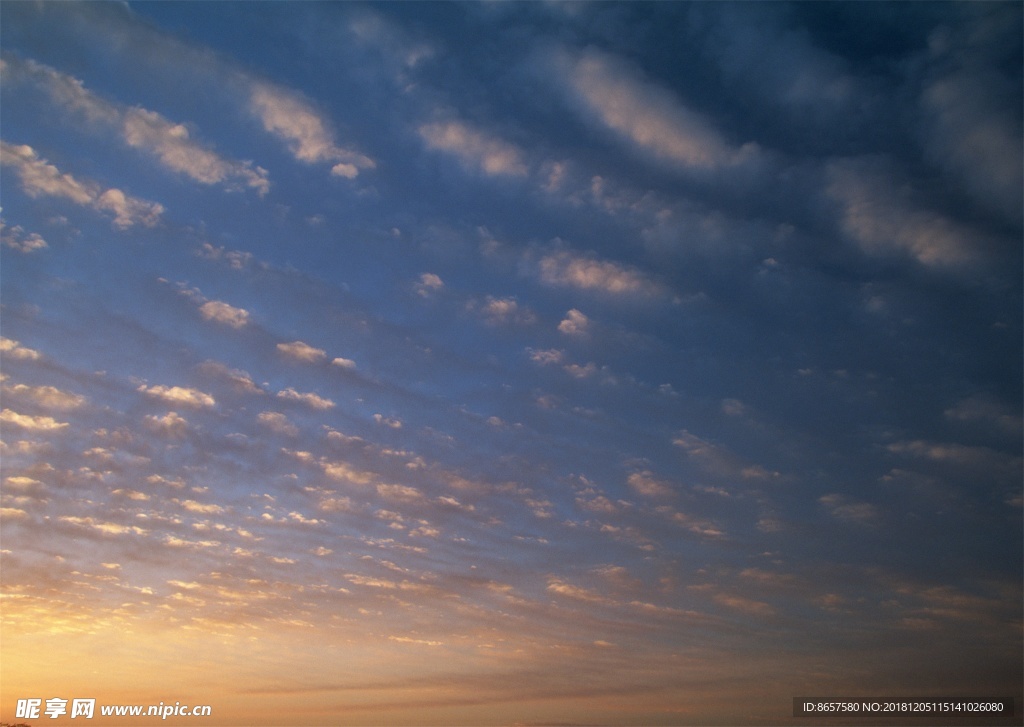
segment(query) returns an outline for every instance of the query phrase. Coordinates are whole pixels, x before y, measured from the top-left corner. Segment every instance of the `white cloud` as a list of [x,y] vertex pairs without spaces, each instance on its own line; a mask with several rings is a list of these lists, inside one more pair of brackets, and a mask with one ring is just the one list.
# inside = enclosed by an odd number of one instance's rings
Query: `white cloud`
[[19,360],[38,360],[42,357],[40,353],[33,349],[21,346],[19,342],[5,337],[0,337],[0,352],[2,352],[11,358]]
[[593,375],[599,370],[596,364],[592,362],[588,362],[586,365],[574,364],[568,364],[562,367],[565,371],[575,378],[580,379],[588,378]]
[[47,242],[37,233],[30,233],[26,234],[24,229],[20,226],[9,227],[5,225],[4,221],[0,218],[0,240],[5,246],[23,253],[30,253],[49,248]]
[[132,197],[115,188],[104,190],[95,182],[80,182],[71,175],[60,171],[57,167],[40,158],[29,145],[13,145],[0,140],[0,163],[14,167],[21,181],[23,190],[31,197],[46,195],[66,198],[80,205],[88,206],[98,211],[112,212],[115,218],[114,223],[118,228],[125,229],[134,225],[154,226],[165,209],[162,205]]
[[488,295],[482,304],[475,301],[470,302],[467,307],[481,315],[489,325],[517,324],[525,325],[533,323],[536,318],[532,311],[520,305],[514,297],[502,298],[496,298]]
[[120,114],[114,105],[88,91],[80,80],[62,73],[51,67],[36,62],[30,59],[24,60],[12,55],[5,58],[3,68],[5,80],[33,83],[43,89],[55,103],[79,113],[91,123],[104,123],[116,126],[120,119]]
[[750,143],[738,148],[732,146],[715,130],[707,119],[687,108],[668,91],[644,79],[638,70],[627,67],[620,59],[592,50],[575,56],[565,52],[556,54],[550,58],[552,69],[573,95],[597,121],[626,139],[633,145],[660,160],[667,160],[684,167],[713,168],[739,164],[758,155],[757,144]]
[[248,372],[241,370],[231,369],[222,363],[214,361],[207,361],[199,365],[198,370],[207,374],[224,378],[231,382],[237,388],[248,393],[263,393],[263,390],[255,384]]
[[532,349],[526,349],[532,361],[540,365],[552,365],[561,363],[564,357],[564,352],[557,349],[538,350]]
[[331,360],[331,364],[339,367],[349,369],[353,369],[357,368],[356,362],[347,358],[337,357]]
[[609,261],[598,260],[564,251],[547,255],[540,260],[539,268],[541,280],[547,284],[573,287],[585,290],[594,290],[617,295],[628,294],[654,295],[661,292],[661,286],[648,278],[638,271]]
[[252,81],[250,88],[250,109],[261,121],[266,131],[285,141],[296,159],[307,164],[322,163],[334,163],[331,171],[332,175],[354,178],[361,169],[375,168],[374,161],[355,151],[339,147],[335,142],[326,122],[309,103],[290,90],[264,82]]
[[978,261],[977,235],[941,214],[918,207],[909,200],[905,191],[897,188],[883,164],[875,160],[846,160],[831,163],[827,168],[827,196],[840,204],[842,231],[870,255],[904,254],[929,267],[954,268]]
[[394,484],[379,484],[376,488],[378,493],[382,498],[394,501],[401,501],[408,502],[422,499],[423,495],[416,489],[409,486]]
[[148,395],[173,404],[182,404],[194,407],[213,407],[216,403],[213,397],[203,392],[193,388],[175,386],[171,387],[159,385],[150,386],[140,385],[137,390]]
[[77,525],[94,529],[102,533],[110,535],[133,534],[143,535],[147,533],[147,530],[137,526],[127,526],[115,523],[109,522],[98,521],[91,517],[65,516],[60,516],[59,520]]
[[207,320],[223,323],[237,329],[245,326],[249,321],[249,313],[244,309],[235,307],[225,302],[211,300],[204,303],[199,309],[202,316]]
[[51,409],[64,410],[71,410],[82,406],[86,401],[85,397],[60,390],[52,386],[31,386],[23,384],[18,384],[3,388],[4,393],[28,400],[40,406]]
[[80,183],[69,174],[62,173],[54,166],[39,158],[31,146],[23,145],[14,145],[0,141],[0,163],[15,167],[21,179],[24,191],[34,198],[43,195],[65,197],[81,205],[94,205],[99,195],[95,188]]
[[780,477],[779,473],[757,464],[748,464],[727,449],[694,435],[686,430],[681,430],[671,442],[683,450],[689,458],[706,470],[716,475],[747,480],[768,480]]
[[111,188],[100,194],[94,205],[97,209],[112,212],[115,218],[114,222],[115,226],[125,229],[139,223],[150,228],[155,225],[163,211],[162,205],[129,196],[119,189]]
[[310,363],[317,363],[326,359],[326,352],[322,350],[300,341],[296,341],[289,343],[281,343],[277,344],[277,350],[290,357],[303,362]]
[[444,288],[444,283],[438,275],[431,273],[423,273],[420,278],[419,282],[415,285],[415,289],[418,294],[423,297],[429,297],[438,292]]
[[374,421],[393,429],[398,429],[402,427],[402,423],[399,419],[386,417],[379,413],[375,413],[373,416]]
[[282,413],[269,411],[265,411],[258,414],[257,421],[277,433],[293,437],[298,435],[299,431],[297,427],[289,421],[287,417]]
[[4,422],[15,425],[24,429],[35,431],[49,431],[63,429],[70,425],[65,422],[58,422],[54,418],[47,416],[33,416],[20,414],[9,409],[3,409],[0,413],[0,422]]
[[161,417],[153,415],[146,416],[146,423],[151,429],[172,437],[181,437],[188,431],[188,423],[186,419],[175,412],[170,412]]
[[548,581],[547,590],[555,594],[587,602],[605,604],[612,603],[611,600],[594,591],[567,583],[557,578],[549,577]]
[[558,330],[565,335],[574,336],[584,336],[588,334],[590,322],[587,316],[577,309],[571,309],[566,314],[566,318],[562,320],[558,326]]
[[185,509],[191,512],[203,514],[219,514],[225,512],[225,508],[215,504],[208,504],[200,503],[194,500],[185,500],[180,502],[181,506]]
[[627,481],[630,486],[639,493],[646,496],[655,497],[664,497],[673,494],[673,489],[670,483],[655,476],[653,472],[647,470],[639,472],[633,473],[628,477]]
[[491,176],[500,175],[523,176],[528,172],[523,160],[521,151],[515,146],[503,140],[473,128],[459,120],[425,124],[419,127],[418,133],[430,149],[442,151],[455,155],[466,168]]
[[252,168],[251,163],[227,160],[191,139],[189,130],[184,124],[176,124],[154,112],[139,108],[132,108],[123,113],[123,135],[126,143],[133,148],[140,148],[157,157],[166,168],[181,173],[203,184],[225,184],[230,188],[240,184],[256,190],[261,197],[270,190],[267,171],[259,167]]
[[290,387],[277,393],[279,398],[301,402],[315,409],[324,410],[330,409],[334,407],[335,403],[329,399],[324,398],[314,393],[301,393]]

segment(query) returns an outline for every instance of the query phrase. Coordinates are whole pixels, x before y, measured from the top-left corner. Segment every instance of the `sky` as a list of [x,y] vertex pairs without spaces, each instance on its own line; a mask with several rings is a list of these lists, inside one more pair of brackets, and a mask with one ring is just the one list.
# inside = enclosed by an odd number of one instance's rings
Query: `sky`
[[167,721],[216,725],[793,725],[792,698],[1021,698],[1022,668],[1022,7],[1020,3],[665,3],[3,2],[0,27],[2,602],[0,719],[14,723],[17,699],[95,698],[98,704],[210,704],[211,717]]

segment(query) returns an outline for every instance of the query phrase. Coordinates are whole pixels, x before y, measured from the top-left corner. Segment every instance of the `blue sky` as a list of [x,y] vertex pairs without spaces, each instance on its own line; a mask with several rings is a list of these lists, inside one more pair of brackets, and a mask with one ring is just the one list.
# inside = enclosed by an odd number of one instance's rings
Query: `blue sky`
[[796,696],[1021,696],[1022,526],[1021,453],[1022,15],[1016,3],[42,3],[3,3],[0,132],[2,200],[3,714],[21,697],[93,696],[103,701],[211,703],[217,724],[783,724]]

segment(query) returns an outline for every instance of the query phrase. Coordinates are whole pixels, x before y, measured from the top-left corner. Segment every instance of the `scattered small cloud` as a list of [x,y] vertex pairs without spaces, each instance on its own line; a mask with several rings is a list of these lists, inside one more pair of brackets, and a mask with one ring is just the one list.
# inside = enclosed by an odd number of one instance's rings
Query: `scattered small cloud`
[[422,124],[417,131],[429,149],[454,154],[467,169],[490,176],[524,176],[527,172],[522,153],[517,147],[495,136],[474,128],[462,121],[453,120],[449,121]]
[[225,324],[236,329],[244,327],[249,321],[249,312],[244,309],[235,307],[225,302],[212,300],[204,303],[200,306],[200,312],[204,319]]
[[316,348],[301,341],[295,341],[290,343],[281,343],[277,344],[277,350],[283,354],[298,361],[309,363],[318,363],[327,359],[327,353],[322,349]]
[[138,391],[154,398],[173,404],[179,404],[199,408],[209,408],[215,406],[216,402],[212,396],[197,389],[187,387],[156,385],[148,386],[144,384],[138,387]]
[[116,188],[103,189],[99,184],[89,181],[80,181],[68,173],[61,172],[58,168],[39,156],[33,148],[27,145],[15,145],[0,140],[0,164],[13,167],[20,178],[24,192],[31,197],[48,196],[65,198],[79,205],[90,207],[97,211],[113,213],[114,225],[121,230],[137,225],[152,227],[156,225],[164,211],[163,205],[133,197]]
[[562,320],[558,326],[558,331],[566,335],[580,337],[585,336],[589,333],[590,319],[577,309],[571,309],[566,313],[566,317]]

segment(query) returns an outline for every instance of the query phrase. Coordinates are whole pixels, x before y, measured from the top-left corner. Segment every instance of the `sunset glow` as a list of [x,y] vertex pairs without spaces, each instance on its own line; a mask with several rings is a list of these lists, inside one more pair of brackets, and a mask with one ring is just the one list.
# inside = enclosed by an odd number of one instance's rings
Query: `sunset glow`
[[797,725],[792,698],[1015,698],[1022,709],[1022,15],[1020,3],[105,3],[0,3],[0,178],[2,198],[0,722],[129,725],[128,718],[17,715],[19,700],[92,698],[99,704],[210,705],[210,717],[138,718],[139,725]]

